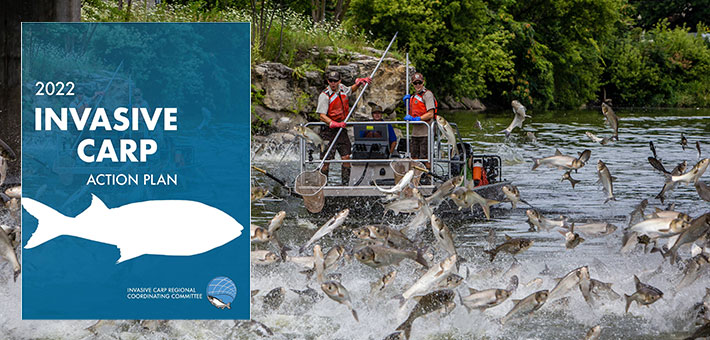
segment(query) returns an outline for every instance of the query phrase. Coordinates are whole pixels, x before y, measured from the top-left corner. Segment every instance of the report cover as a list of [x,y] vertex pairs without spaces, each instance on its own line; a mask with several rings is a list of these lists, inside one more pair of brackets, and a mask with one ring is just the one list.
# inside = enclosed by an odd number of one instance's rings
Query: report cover
[[249,226],[250,34],[249,23],[22,23],[22,94],[23,262],[22,313],[23,319],[249,319]]

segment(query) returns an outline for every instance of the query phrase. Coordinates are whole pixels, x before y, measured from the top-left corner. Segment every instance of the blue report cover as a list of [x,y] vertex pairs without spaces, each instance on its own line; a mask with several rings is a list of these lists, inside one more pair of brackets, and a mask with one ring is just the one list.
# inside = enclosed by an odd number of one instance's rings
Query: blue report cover
[[23,258],[22,315],[24,319],[249,319],[249,217],[250,67],[250,31],[248,23],[22,23],[22,236]]

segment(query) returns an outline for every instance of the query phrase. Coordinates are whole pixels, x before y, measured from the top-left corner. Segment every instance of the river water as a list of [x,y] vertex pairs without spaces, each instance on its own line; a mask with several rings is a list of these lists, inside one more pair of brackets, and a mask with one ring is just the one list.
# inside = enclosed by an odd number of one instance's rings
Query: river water
[[[612,131],[604,122],[600,110],[582,111],[529,112],[533,115],[507,139],[501,131],[513,120],[510,111],[486,113],[460,112],[442,114],[450,121],[458,124],[462,138],[473,144],[475,153],[495,153],[503,158],[503,177],[517,185],[523,198],[548,217],[566,216],[571,223],[608,222],[620,227],[613,235],[587,240],[572,250],[565,249],[564,238],[555,230],[529,233],[524,203],[512,210],[508,202],[493,207],[491,221],[455,214],[442,217],[452,230],[459,254],[466,259],[458,272],[467,279],[456,291],[467,296],[465,286],[482,289],[507,287],[509,276],[518,275],[521,284],[509,300],[484,312],[468,311],[459,305],[449,314],[433,313],[417,319],[413,325],[411,339],[581,339],[590,327],[601,325],[601,339],[638,339],[681,338],[696,328],[693,306],[701,300],[710,284],[707,273],[692,284],[676,292],[675,287],[683,276],[682,267],[670,264],[657,253],[645,253],[641,247],[630,253],[620,254],[622,230],[628,223],[628,215],[641,200],[649,199],[648,212],[663,205],[654,198],[663,186],[663,177],[648,164],[649,141],[653,141],[664,165],[669,169],[685,159],[691,168],[699,160],[694,143],[700,141],[704,157],[710,156],[710,110],[617,110],[620,117],[619,141],[605,146],[591,141],[584,135],[587,130],[601,137],[611,137]],[[252,288],[260,291],[252,300],[252,318],[269,327],[275,339],[382,339],[393,331],[406,317],[413,304],[402,310],[392,297],[410,286],[421,274],[416,264],[405,259],[397,269],[397,276],[392,286],[377,295],[370,294],[370,284],[385,274],[351,259],[338,269],[361,321],[355,322],[348,308],[326,297],[313,303],[288,289],[302,290],[311,287],[323,295],[314,279],[307,280],[302,267],[290,262],[252,267]],[[131,322],[121,321],[101,327],[96,337],[84,329],[93,321],[23,322],[19,320],[20,287],[12,279],[8,265],[0,261],[0,338],[103,339],[257,339],[257,333],[228,321],[173,321],[150,332]],[[590,308],[576,289],[568,294],[568,298],[547,303],[530,317],[511,321],[502,326],[499,321],[513,306],[511,299],[520,299],[537,290],[553,288],[556,280],[575,268],[588,265],[592,278],[611,283],[617,294],[634,293],[633,275],[664,292],[663,298],[646,308],[633,303],[627,315],[622,298]],[[291,249],[292,256],[326,219],[347,206],[331,207],[330,216],[312,216],[302,206],[300,199],[270,196],[252,204],[252,223],[265,226],[278,210],[285,210],[288,216],[278,234]],[[275,148],[263,148],[251,161],[279,177],[292,181],[299,172],[295,149],[282,145]],[[563,171],[542,167],[532,171],[532,159],[554,155],[556,149],[569,156],[590,148],[591,160],[572,177],[581,181],[573,190],[568,181],[559,182]],[[336,243],[350,248],[355,243],[349,228],[375,222],[397,227],[408,221],[406,217],[363,218],[353,213],[345,222],[345,226],[319,241],[326,250]],[[510,254],[502,253],[491,263],[483,250],[490,248],[486,239],[491,228],[496,234],[495,244],[500,244],[506,235],[530,238],[535,242],[530,249],[516,256],[518,266]],[[675,209],[694,217],[710,211],[710,203],[701,200],[692,186],[681,185],[668,195],[665,203],[675,203]],[[615,201],[604,203],[605,195],[597,180],[596,164],[601,158],[618,180],[614,184]],[[279,287],[287,288],[283,302],[273,310],[263,303],[266,292]],[[256,174],[252,183],[279,193],[274,182]],[[680,146],[681,132],[687,137],[690,147],[684,151]],[[428,229],[421,237],[424,243],[434,241]],[[526,139],[526,132],[534,132],[537,142]],[[542,279],[540,284],[524,285],[537,278]],[[681,256],[688,259],[689,251],[685,248]],[[707,173],[701,180],[709,182]]]

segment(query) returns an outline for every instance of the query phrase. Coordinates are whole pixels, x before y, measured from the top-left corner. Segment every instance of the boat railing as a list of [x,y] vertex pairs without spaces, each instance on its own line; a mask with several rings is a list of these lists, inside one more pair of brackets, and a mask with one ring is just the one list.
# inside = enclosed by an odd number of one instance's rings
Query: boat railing
[[[449,144],[442,144],[435,124],[430,124],[420,121],[359,121],[355,122],[348,122],[348,127],[361,126],[391,125],[393,126],[405,126],[402,130],[402,136],[397,141],[397,149],[400,149],[400,144],[405,142],[404,152],[398,152],[388,158],[378,158],[368,157],[365,159],[334,159],[326,160],[325,163],[357,163],[390,162],[398,161],[405,158],[411,158],[410,153],[410,145],[411,141],[410,124],[419,125],[423,124],[427,125],[427,143],[428,147],[427,158],[413,158],[414,161],[426,162],[430,164],[431,170],[439,175],[442,175],[448,178],[452,177],[452,165],[459,166],[463,174],[466,175],[466,153],[464,148],[460,159],[452,159],[452,147],[457,147],[458,143],[461,139],[458,129],[454,123],[450,123],[455,129],[457,139],[457,143]],[[301,172],[306,171],[309,165],[321,163],[320,154],[318,151],[318,160],[311,153],[318,150],[312,150],[307,154],[308,151],[305,139],[300,139],[300,168]],[[304,124],[310,128],[316,128],[315,131],[327,125],[322,122],[311,122]],[[355,141],[351,141],[354,146]]]

